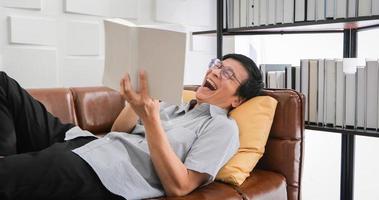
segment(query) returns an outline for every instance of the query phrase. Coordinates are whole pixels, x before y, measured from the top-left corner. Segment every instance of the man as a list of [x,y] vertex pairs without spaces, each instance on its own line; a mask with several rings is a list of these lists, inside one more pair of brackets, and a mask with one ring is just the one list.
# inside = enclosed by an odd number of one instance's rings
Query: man
[[4,73],[0,74],[0,154],[4,152],[7,157],[0,159],[0,199],[140,199],[161,196],[183,196],[200,186],[213,181],[219,169],[228,161],[238,148],[238,128],[234,120],[228,117],[227,112],[236,107],[249,98],[259,95],[263,85],[260,72],[253,61],[247,57],[239,54],[229,54],[223,57],[223,61],[213,60],[201,86],[196,93],[196,99],[187,104],[180,106],[167,105],[151,98],[147,89],[147,78],[144,72],[140,73],[140,87],[138,92],[133,90],[128,75],[121,80],[121,95],[128,103],[114,122],[111,132],[102,138],[97,138],[91,133],[71,124],[62,124],[39,103],[31,97],[13,80]]

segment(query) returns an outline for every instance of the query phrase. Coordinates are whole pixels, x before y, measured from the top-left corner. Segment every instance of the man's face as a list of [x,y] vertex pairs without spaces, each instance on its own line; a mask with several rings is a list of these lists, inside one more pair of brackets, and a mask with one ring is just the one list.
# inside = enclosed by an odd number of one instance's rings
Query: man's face
[[[248,78],[248,73],[239,61],[230,58],[222,61],[223,67],[221,68],[210,68],[207,72],[205,77],[203,83],[196,93],[196,98],[199,103],[208,103],[226,109],[233,107],[237,107],[243,101],[236,94],[237,90],[240,86],[240,83],[244,83]],[[229,74],[234,73],[234,75],[229,79],[224,76],[221,72],[223,70],[228,70]]]

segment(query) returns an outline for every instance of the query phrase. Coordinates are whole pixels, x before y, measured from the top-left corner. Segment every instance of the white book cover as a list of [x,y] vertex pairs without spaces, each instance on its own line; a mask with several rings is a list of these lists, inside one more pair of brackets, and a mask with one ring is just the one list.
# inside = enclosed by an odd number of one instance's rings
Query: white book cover
[[253,26],[254,22],[254,0],[248,0],[248,4],[246,10],[247,8],[247,26]]
[[364,128],[365,126],[365,119],[366,113],[365,115],[366,95],[366,74],[365,70],[366,70],[365,66],[359,66],[357,67],[356,80],[356,89],[357,87],[356,104],[357,107],[356,112],[356,126],[359,128]]
[[227,28],[234,28],[234,4],[233,0],[226,0],[226,5],[227,9],[226,7],[227,13]]
[[308,105],[309,111],[308,109],[309,117],[309,122],[313,123],[317,123],[317,98],[317,86],[318,64],[318,60],[312,60],[314,59],[310,60],[309,61],[309,91],[308,98],[309,96],[308,103],[309,107]]
[[325,0],[316,0],[316,20],[325,20]]
[[377,129],[378,127],[378,86],[379,82],[378,80],[379,66],[378,61],[374,60],[367,60],[366,63],[366,69],[367,67],[366,74],[366,92],[367,96],[366,101],[366,128],[373,129]]
[[281,89],[285,88],[285,72],[283,71],[276,71],[277,83],[277,87],[275,88],[279,88]]
[[346,73],[345,76],[345,81],[346,85],[345,90],[345,102],[346,100],[345,107],[345,124],[346,126],[355,127],[355,119],[356,113],[355,115],[356,95],[356,77],[355,73]]
[[358,16],[371,16],[371,9],[372,3],[371,5],[371,0],[358,0]]
[[347,16],[347,0],[334,0],[336,1],[335,4],[335,14],[334,18],[336,19],[341,18],[346,18]]
[[305,0],[295,0],[295,22],[298,22],[305,21]]
[[301,74],[300,70],[300,66],[295,66],[295,78],[296,76],[295,81],[295,90],[299,92],[301,92],[300,85],[301,85],[301,81],[300,74]]
[[334,126],[335,125],[336,115],[336,65],[335,60],[330,59],[326,59],[325,62],[325,101],[324,108],[325,106],[324,113],[324,119],[325,125],[330,125]]
[[344,123],[345,109],[345,80],[343,68],[343,60],[339,59],[336,59],[336,124],[334,125],[341,127],[343,127]]
[[260,0],[259,7],[260,7],[259,18],[259,24],[262,25],[267,25],[268,21],[268,0]]
[[309,100],[308,93],[308,88],[309,66],[309,60],[307,59],[302,59],[300,63],[301,75],[301,93],[303,93],[304,94],[306,98],[305,99],[305,121],[308,121],[308,98]]
[[372,13],[370,14],[375,15],[379,15],[379,0],[372,0]]
[[307,0],[307,21],[314,21],[316,18],[316,0]]
[[337,0],[325,0],[325,17],[331,19],[329,18],[334,18],[335,6],[335,1]]
[[247,0],[240,0],[240,27],[246,27],[247,25]]
[[260,0],[252,0],[254,1],[253,16],[253,26],[259,26],[260,24]]
[[267,88],[277,88],[277,76],[276,71],[271,71],[267,73]]
[[275,19],[276,24],[280,24],[283,23],[284,11],[284,0],[276,0],[276,21]]
[[324,123],[324,102],[325,96],[324,91],[324,87],[325,77],[324,79],[325,73],[325,68],[324,59],[319,59],[318,62],[318,70],[317,85],[318,83],[317,97],[318,101],[317,102],[317,112],[318,118],[317,123],[325,124]]
[[348,17],[356,17],[357,15],[357,1],[360,1],[358,0],[348,0]]
[[268,24],[275,24],[276,20],[276,0],[268,0]]
[[294,89],[294,85],[293,85],[295,77],[295,68],[290,65],[287,67],[286,68],[285,76],[286,78],[286,83],[285,85],[287,89]]
[[120,19],[110,19],[104,21],[105,29],[105,65],[103,77],[103,85],[119,91],[119,83],[121,79],[126,73],[130,73],[131,82],[134,89],[138,88],[138,70],[145,69],[148,79],[149,94],[154,98],[177,105],[181,103],[186,55],[187,37],[184,27],[168,27],[146,26],[138,26],[128,21]]
[[233,0],[233,28],[237,28],[241,27],[240,20],[241,22],[240,17],[240,0]]
[[284,0],[283,6],[284,4],[283,19],[283,23],[293,23],[294,21],[294,2],[295,4],[294,0]]

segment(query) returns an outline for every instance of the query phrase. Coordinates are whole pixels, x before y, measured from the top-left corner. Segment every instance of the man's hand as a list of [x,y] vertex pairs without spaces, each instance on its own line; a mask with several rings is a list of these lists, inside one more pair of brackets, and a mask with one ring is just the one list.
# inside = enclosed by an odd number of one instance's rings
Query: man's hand
[[129,74],[126,74],[120,83],[121,88],[120,91],[121,95],[130,105],[135,112],[141,119],[143,122],[152,121],[156,122],[160,120],[159,117],[159,101],[151,98],[148,92],[148,82],[147,77],[145,71],[141,70],[139,73],[139,79],[140,87],[137,92],[133,90],[130,79]]

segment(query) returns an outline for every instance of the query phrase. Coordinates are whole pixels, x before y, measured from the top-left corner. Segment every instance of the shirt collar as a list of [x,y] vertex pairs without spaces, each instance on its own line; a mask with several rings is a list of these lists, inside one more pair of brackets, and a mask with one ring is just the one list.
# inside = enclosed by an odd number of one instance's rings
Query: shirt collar
[[[192,109],[201,110],[208,110],[211,116],[214,117],[218,115],[226,115],[228,112],[228,110],[221,108],[217,106],[206,103],[203,103]],[[178,106],[178,108],[175,112],[175,114],[178,114],[184,111],[186,113],[189,111],[190,107],[197,103],[198,102],[194,99],[187,103],[183,104],[180,106]]]

